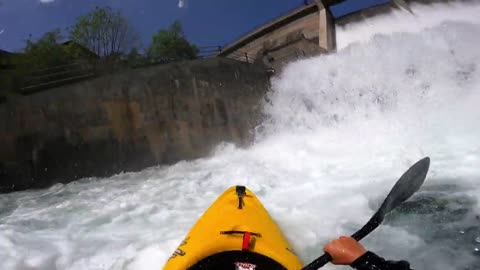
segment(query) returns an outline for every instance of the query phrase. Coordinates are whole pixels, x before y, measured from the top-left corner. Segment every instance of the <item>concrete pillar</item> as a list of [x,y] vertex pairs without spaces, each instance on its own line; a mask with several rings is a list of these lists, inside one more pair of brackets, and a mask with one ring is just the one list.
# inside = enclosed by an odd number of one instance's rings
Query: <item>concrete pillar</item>
[[317,0],[317,4],[319,12],[319,47],[329,52],[334,52],[336,49],[336,42],[335,25],[333,17],[330,11],[324,6],[322,2]]

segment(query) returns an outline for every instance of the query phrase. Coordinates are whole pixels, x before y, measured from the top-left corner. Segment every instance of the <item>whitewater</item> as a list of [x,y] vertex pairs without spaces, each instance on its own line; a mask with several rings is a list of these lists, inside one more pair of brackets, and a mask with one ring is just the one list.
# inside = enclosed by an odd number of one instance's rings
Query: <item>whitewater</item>
[[[228,187],[239,184],[245,185],[255,192],[281,228],[305,264],[321,254],[322,246],[333,238],[353,233],[370,218],[400,175],[419,158],[430,156],[432,163],[425,185],[411,200],[389,216],[383,225],[363,241],[367,248],[389,259],[406,259],[417,269],[434,270],[443,269],[480,270],[480,49],[480,4],[443,4],[427,6],[413,6],[414,16],[403,10],[337,29],[340,49],[337,54],[306,59],[290,64],[272,80],[272,88],[264,105],[264,122],[254,130],[255,141],[252,146],[242,149],[230,144],[219,145],[210,157],[150,168],[137,173],[124,173],[105,179],[87,179],[64,185],[56,185],[48,189],[0,195],[0,269],[25,270],[62,269],[104,269],[145,270],[161,269],[170,255],[202,213]],[[328,265],[323,269],[351,269]]]

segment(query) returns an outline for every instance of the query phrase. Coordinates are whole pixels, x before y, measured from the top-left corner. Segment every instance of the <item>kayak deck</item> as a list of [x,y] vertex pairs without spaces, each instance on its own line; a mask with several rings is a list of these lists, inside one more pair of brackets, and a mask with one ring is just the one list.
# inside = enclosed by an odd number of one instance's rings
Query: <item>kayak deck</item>
[[[301,262],[293,252],[291,247],[279,228],[258,199],[251,191],[242,186],[236,186],[228,189],[213,203],[193,227],[185,239],[166,264],[163,270],[196,269],[215,269],[230,264],[232,269],[255,269],[255,266],[268,265],[268,269],[282,269],[295,270],[303,268]],[[199,265],[208,265],[208,268],[197,266]],[[273,266],[276,262],[278,266]]]

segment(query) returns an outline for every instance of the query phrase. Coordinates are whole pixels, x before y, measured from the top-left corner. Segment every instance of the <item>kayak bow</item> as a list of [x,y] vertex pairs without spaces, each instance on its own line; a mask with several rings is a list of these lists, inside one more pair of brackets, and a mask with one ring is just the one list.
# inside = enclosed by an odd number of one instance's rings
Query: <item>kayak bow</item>
[[299,259],[293,252],[291,247],[278,226],[258,199],[251,191],[242,186],[236,186],[226,190],[209,208],[193,227],[185,239],[174,253],[165,266],[163,270],[198,269],[224,269],[249,270],[253,269],[286,270],[302,269],[302,265]]

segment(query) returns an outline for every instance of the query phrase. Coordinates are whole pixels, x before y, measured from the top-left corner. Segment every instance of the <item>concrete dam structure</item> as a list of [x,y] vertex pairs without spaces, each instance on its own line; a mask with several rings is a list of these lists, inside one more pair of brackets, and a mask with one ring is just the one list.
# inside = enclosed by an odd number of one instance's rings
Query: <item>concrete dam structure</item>
[[[451,2],[460,2],[446,0],[394,0],[335,18],[332,14],[331,7],[345,0],[316,0],[311,3],[294,10],[255,29],[223,48],[218,56],[227,57],[247,62],[258,62],[277,70],[289,62],[308,57],[336,52],[336,28],[362,21],[381,14],[387,14],[395,10],[401,9],[411,13],[409,6],[413,3],[425,4]],[[469,0],[463,0],[462,2],[469,2]]]
[[333,3],[341,1],[318,1],[299,8],[254,30],[226,47],[217,55],[232,58],[247,62],[258,62],[275,69],[288,62],[302,57],[306,57],[335,51],[335,30],[333,18],[327,7]]

